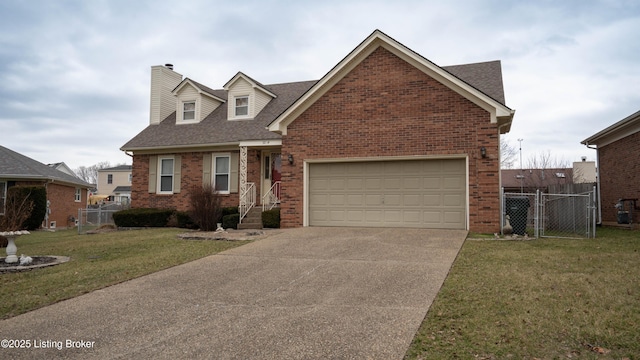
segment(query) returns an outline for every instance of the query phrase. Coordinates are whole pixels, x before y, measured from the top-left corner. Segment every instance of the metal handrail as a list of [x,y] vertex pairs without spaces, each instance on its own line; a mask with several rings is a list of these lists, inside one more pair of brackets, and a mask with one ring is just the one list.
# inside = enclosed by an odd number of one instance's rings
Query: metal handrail
[[255,206],[256,202],[256,190],[255,183],[247,183],[247,188],[245,192],[241,195],[239,208],[240,218],[239,222],[241,223],[243,218],[247,215],[250,210]]
[[281,189],[281,181],[276,181],[272,186],[268,192],[263,196],[262,203],[263,211],[272,209],[280,203]]

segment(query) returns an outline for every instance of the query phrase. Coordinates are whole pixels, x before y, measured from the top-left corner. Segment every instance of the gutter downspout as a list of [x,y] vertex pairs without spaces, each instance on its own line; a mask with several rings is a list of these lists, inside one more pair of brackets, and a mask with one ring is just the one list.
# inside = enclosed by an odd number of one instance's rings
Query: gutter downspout
[[[499,176],[499,182],[500,194],[499,198],[500,202],[500,234],[502,234],[504,223],[504,199],[503,197],[504,193],[504,189],[502,185],[501,160],[502,155],[499,148],[498,152],[499,168],[498,174]],[[500,147],[501,128],[505,126],[510,125],[510,123],[506,123],[498,126],[498,131],[499,147]],[[514,113],[512,112],[512,118]]]
[[591,146],[587,141],[584,145],[588,148],[591,149],[596,150],[596,161],[597,167],[596,172],[597,194],[598,201],[597,205],[598,211],[598,225],[602,225],[601,198],[600,174],[600,170],[599,155],[597,146]]

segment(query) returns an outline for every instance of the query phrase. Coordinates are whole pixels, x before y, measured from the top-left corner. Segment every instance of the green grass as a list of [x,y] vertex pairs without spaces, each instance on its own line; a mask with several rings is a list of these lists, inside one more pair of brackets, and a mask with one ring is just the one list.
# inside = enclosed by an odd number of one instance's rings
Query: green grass
[[617,229],[598,229],[597,239],[542,239],[527,241],[466,241],[448,276],[406,354],[406,359],[576,359],[640,359],[640,232]]
[[53,232],[33,232],[16,240],[17,253],[33,256],[55,255],[71,257],[69,262],[54,266],[25,272],[0,274],[0,319],[8,318],[60,301],[177,265],[181,264],[223,251],[247,243],[238,241],[198,241],[177,239],[178,234],[186,231],[182,229],[146,229],[142,230],[121,231],[90,235],[79,235],[73,230]]

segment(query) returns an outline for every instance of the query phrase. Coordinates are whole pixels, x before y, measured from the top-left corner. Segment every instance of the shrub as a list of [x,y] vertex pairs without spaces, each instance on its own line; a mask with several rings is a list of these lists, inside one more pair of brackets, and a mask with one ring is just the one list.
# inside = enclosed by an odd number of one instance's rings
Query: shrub
[[221,198],[215,190],[209,183],[202,186],[194,186],[189,193],[190,203],[191,208],[190,213],[191,217],[202,231],[215,231],[222,215]]
[[26,197],[33,202],[33,208],[30,215],[22,225],[23,228],[29,230],[34,230],[40,228],[46,214],[47,208],[47,197],[46,188],[42,186],[36,186],[32,187],[15,187],[15,189],[20,191]]
[[222,216],[230,215],[235,214],[239,214],[239,208],[236,206],[232,207],[226,207],[222,208]]
[[228,229],[230,228],[237,229],[240,218],[240,214],[232,214],[224,216],[223,215],[222,221],[222,225],[224,229]]
[[119,227],[166,227],[169,221],[170,216],[174,213],[173,209],[142,208],[134,208],[136,209],[131,209],[119,211],[113,214],[114,223]]
[[197,228],[197,226],[193,220],[188,212],[176,211],[174,215],[175,215],[176,223],[175,227],[193,229]]
[[262,212],[262,219],[263,227],[266,228],[280,228],[280,210],[279,208],[276,208]]

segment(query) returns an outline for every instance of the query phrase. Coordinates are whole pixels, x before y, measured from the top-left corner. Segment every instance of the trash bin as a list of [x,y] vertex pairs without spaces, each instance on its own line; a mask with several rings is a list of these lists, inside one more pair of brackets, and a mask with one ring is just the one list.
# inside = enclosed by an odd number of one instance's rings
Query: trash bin
[[618,211],[617,216],[617,220],[618,224],[629,224],[629,212],[627,211]]
[[528,210],[530,205],[529,198],[525,196],[518,196],[516,197],[509,197],[505,199],[505,210],[506,214],[510,216],[510,223],[513,229],[513,234],[523,235],[526,233]]

